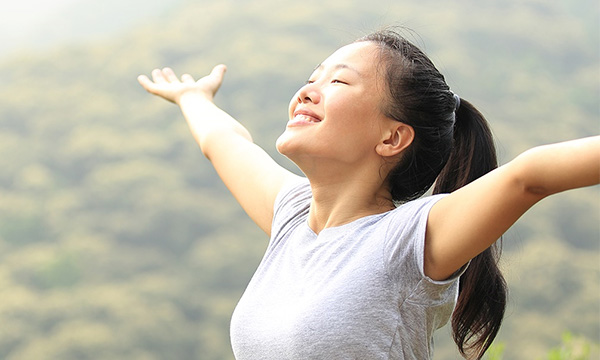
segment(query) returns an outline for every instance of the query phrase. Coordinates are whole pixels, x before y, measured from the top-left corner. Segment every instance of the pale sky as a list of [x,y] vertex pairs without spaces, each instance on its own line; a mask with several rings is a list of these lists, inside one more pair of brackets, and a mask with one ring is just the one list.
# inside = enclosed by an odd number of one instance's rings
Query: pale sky
[[10,42],[27,39],[31,34],[40,24],[50,17],[54,16],[65,8],[78,0],[0,0],[0,30],[0,39],[6,39]]
[[183,0],[31,0],[0,0],[0,58],[20,50],[30,50],[42,47],[47,47],[66,42],[101,36],[133,26],[144,19],[159,16],[178,5]]

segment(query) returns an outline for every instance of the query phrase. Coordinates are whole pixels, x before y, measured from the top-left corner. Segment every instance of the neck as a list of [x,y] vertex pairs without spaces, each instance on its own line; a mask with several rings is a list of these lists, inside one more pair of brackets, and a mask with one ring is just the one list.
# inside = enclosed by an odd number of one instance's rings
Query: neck
[[316,234],[325,228],[343,225],[366,216],[382,213],[393,209],[394,207],[389,191],[382,180],[368,181],[349,178],[342,179],[338,178],[325,181],[309,177],[313,195],[308,220],[309,225]]
[[395,208],[390,192],[385,179],[390,170],[391,163],[384,160],[374,152],[372,157],[366,156],[358,161],[350,161],[346,162],[313,155],[297,156],[289,156],[303,172],[310,181],[312,193],[312,200],[308,217],[308,223],[311,229],[317,234],[325,228],[343,225],[366,216],[382,213]]

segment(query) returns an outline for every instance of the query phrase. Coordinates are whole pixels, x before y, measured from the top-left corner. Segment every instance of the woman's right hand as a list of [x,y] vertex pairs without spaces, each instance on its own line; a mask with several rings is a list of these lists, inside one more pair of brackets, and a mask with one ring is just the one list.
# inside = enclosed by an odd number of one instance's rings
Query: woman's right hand
[[284,184],[299,177],[277,164],[263,149],[252,142],[252,137],[246,128],[212,102],[214,96],[221,85],[226,68],[224,65],[216,65],[210,74],[196,81],[188,73],[178,79],[172,69],[166,68],[161,70],[157,69],[152,72],[152,80],[143,75],[138,77],[140,84],[149,92],[179,105],[194,137],[204,154],[210,161],[225,184],[247,213],[266,233],[270,235],[275,199]]
[[156,69],[152,71],[152,81],[145,75],[139,75],[138,80],[143,87],[150,93],[161,97],[173,103],[180,104],[182,97],[187,96],[193,96],[197,98],[203,98],[212,102],[215,95],[221,85],[226,70],[226,66],[221,64],[214,67],[210,74],[196,81],[190,74],[183,74],[180,80],[171,68]]

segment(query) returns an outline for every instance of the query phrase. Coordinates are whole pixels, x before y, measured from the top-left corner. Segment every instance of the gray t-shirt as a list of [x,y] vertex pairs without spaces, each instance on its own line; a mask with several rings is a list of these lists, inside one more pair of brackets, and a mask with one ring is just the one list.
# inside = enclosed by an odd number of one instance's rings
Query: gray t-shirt
[[432,332],[447,322],[454,308],[458,290],[458,274],[446,281],[433,281],[424,275],[423,266],[425,231],[429,210],[443,195],[430,196],[404,204],[389,212],[364,217],[344,225],[324,229],[317,235],[308,227],[307,219],[312,193],[307,180],[284,189],[278,196],[275,205],[271,239],[263,259],[234,311],[231,322],[231,340],[234,353],[237,360],[334,359],[430,359],[432,355]]

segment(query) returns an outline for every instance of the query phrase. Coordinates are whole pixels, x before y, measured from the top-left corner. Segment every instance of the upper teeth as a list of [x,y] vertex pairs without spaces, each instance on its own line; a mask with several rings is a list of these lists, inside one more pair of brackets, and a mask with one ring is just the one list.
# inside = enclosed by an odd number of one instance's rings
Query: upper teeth
[[302,119],[311,122],[317,122],[320,121],[315,118],[307,115],[301,114],[296,115],[297,120],[298,119]]

